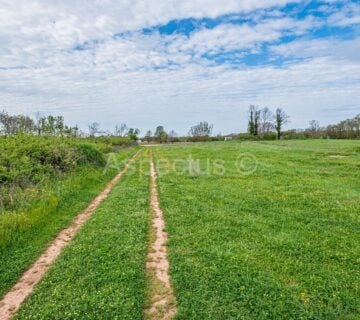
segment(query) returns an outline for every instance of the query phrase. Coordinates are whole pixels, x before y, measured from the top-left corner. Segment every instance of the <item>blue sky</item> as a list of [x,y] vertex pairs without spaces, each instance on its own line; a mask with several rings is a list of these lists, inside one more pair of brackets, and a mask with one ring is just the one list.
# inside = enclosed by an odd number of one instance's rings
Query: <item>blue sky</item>
[[246,131],[246,112],[249,104],[285,109],[291,117],[290,128],[306,127],[311,119],[317,119],[324,125],[352,116],[360,112],[360,1],[345,1],[229,0],[225,2],[212,0],[155,0],[147,2],[139,0],[127,1],[48,1],[0,0],[0,107],[12,113],[23,113],[34,115],[38,112],[64,115],[68,123],[80,125],[85,131],[88,123],[98,121],[103,129],[113,130],[115,125],[123,122],[138,127],[144,132],[161,124],[182,134],[187,132],[189,127],[199,121],[206,120],[215,124],[214,134]]

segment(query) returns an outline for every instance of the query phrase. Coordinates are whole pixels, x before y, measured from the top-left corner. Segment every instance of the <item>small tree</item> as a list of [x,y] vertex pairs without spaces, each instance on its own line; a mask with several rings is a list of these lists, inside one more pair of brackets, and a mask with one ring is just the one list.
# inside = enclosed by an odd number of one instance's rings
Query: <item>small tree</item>
[[167,135],[166,131],[165,131],[163,126],[158,126],[155,131],[154,136],[155,137],[157,142],[159,143],[163,143],[167,141],[168,133]]
[[248,110],[249,115],[248,130],[251,135],[257,136],[259,132],[259,127],[261,111],[257,109],[259,108],[258,107],[254,105],[250,105],[249,108],[249,112]]
[[126,124],[125,123],[121,123],[123,124],[117,125],[115,127],[115,135],[117,136],[124,137],[126,135],[127,129],[128,129]]
[[309,127],[308,130],[310,133],[312,137],[316,137],[316,136],[320,130],[320,126],[319,122],[315,120],[311,120],[309,123]]
[[14,135],[20,133],[30,133],[35,131],[35,124],[33,120],[29,117],[24,115],[9,115],[6,111],[2,111],[1,113],[0,111],[0,130],[5,136],[10,135]]
[[278,140],[279,138],[280,140],[283,127],[283,126],[289,122],[289,117],[281,108],[276,109],[276,110],[274,118],[275,122],[275,131],[276,129]]
[[96,137],[94,136],[100,132],[100,127],[99,123],[95,122],[94,122],[88,126],[89,132],[90,137]]
[[259,130],[261,134],[266,135],[270,133],[273,130],[274,126],[272,121],[273,119],[273,115],[270,109],[266,107],[261,110],[260,111],[261,115],[260,116],[260,128]]
[[253,105],[250,105],[249,107],[248,116],[249,120],[248,121],[248,131],[250,135],[254,135],[255,129],[255,108],[257,108]]
[[189,135],[195,140],[207,140],[212,133],[213,127],[215,125],[209,123],[205,121],[204,122],[200,122],[200,123],[190,128]]
[[137,128],[130,128],[127,133],[127,135],[131,140],[136,141],[138,140],[138,135],[140,134],[140,130]]
[[172,143],[176,141],[177,139],[177,133],[173,130],[171,130],[168,135],[168,142]]

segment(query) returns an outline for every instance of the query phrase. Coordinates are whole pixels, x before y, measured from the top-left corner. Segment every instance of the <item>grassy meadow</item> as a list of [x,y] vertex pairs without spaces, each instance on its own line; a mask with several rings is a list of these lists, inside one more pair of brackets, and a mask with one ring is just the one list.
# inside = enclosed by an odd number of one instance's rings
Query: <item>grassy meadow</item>
[[[360,315],[360,259],[360,143],[356,141],[324,141],[237,142],[198,144],[157,148],[154,152],[158,164],[160,199],[164,212],[169,239],[169,246],[171,276],[178,303],[178,319],[359,319]],[[187,171],[188,163],[192,163]]]
[[[150,288],[146,278],[146,258],[151,238],[149,160],[152,152],[157,171],[160,202],[169,239],[167,243],[171,282],[177,302],[177,312],[175,319],[240,319],[252,320],[273,319],[295,319],[354,320],[360,317],[360,141],[321,140],[283,141],[241,141],[176,144],[169,144],[144,148],[140,156],[60,256],[30,297],[24,303],[14,319],[143,319]],[[38,195],[35,200],[30,197],[16,208],[3,207],[0,217],[0,297],[10,288],[60,230],[69,225],[74,216],[87,206],[117,171],[114,167],[104,174],[104,166],[90,159],[106,158],[111,148],[102,141],[77,148],[72,142],[71,151],[87,152],[89,161],[77,162],[75,166],[61,172],[57,169],[40,172],[43,177],[42,182],[28,181],[25,187],[18,186],[24,197],[33,185],[39,188]],[[139,148],[124,149],[113,156],[122,166]],[[37,161],[29,156],[20,161]],[[54,153],[45,141],[47,152]]]

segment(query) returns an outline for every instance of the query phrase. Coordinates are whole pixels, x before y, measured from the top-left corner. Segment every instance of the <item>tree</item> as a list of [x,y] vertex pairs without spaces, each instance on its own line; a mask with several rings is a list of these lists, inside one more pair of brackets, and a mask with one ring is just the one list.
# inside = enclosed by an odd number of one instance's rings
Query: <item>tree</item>
[[308,130],[313,138],[314,137],[318,134],[318,133],[320,130],[320,126],[319,122],[315,120],[311,120],[309,123],[309,126]]
[[261,113],[260,118],[260,130],[259,130],[261,134],[266,135],[270,133],[273,130],[274,126],[272,121],[273,119],[273,115],[270,109],[266,107],[259,112]]
[[166,131],[165,131],[163,126],[158,126],[155,131],[154,136],[155,137],[157,142],[159,143],[163,143],[167,141],[168,133],[167,135]]
[[94,122],[88,126],[89,132],[90,137],[96,137],[94,136],[100,132],[100,127],[99,123],[95,122]]
[[249,107],[248,116],[249,117],[248,124],[248,131],[250,135],[254,135],[255,129],[255,119],[254,121],[255,115],[255,111],[256,107],[254,105],[250,105]]
[[189,135],[195,139],[193,140],[205,140],[210,136],[211,136],[214,124],[209,124],[209,123],[205,121],[204,121],[190,128]]
[[127,133],[127,135],[131,140],[136,141],[138,140],[138,135],[140,134],[140,130],[137,128],[130,128]]
[[274,118],[275,122],[275,131],[276,129],[278,140],[279,138],[280,140],[283,127],[283,126],[289,122],[289,116],[280,108],[276,109],[276,110]]
[[173,130],[171,130],[168,135],[168,142],[172,143],[176,141],[177,139],[177,133]]
[[164,131],[164,127],[162,126],[157,126],[155,130],[154,137],[159,137]]
[[119,124],[121,125],[116,125],[115,128],[115,135],[118,136],[122,137],[126,135],[127,129],[128,129],[126,124],[124,123]]
[[249,108],[249,115],[248,130],[251,135],[257,136],[259,132],[259,125],[261,112],[262,111],[258,110],[258,107],[254,105],[250,105]]
[[9,115],[6,111],[2,111],[1,113],[0,111],[0,130],[5,136],[10,135],[14,135],[20,133],[31,133],[35,131],[35,124],[33,120],[29,117],[24,115],[13,115],[15,116]]

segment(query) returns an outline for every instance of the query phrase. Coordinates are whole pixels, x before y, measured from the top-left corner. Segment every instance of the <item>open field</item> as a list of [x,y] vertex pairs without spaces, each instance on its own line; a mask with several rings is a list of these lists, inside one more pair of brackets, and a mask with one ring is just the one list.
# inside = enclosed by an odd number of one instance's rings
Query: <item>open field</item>
[[[154,146],[143,149],[140,156],[55,262],[33,293],[24,303],[15,317],[17,319],[143,319],[163,319],[158,315],[152,318],[146,311],[163,292],[147,269],[148,256],[156,246],[157,232],[163,237],[162,230],[152,230],[150,221],[156,218],[150,207],[154,192],[149,174],[151,153],[155,164],[160,205],[165,222],[170,281],[176,304],[176,319],[359,319],[360,315],[360,259],[360,141],[284,141],[273,142],[220,142]],[[11,229],[11,237],[1,249],[4,263],[0,266],[1,296],[17,281],[21,274],[41,253],[54,236],[69,224],[73,217],[85,207],[115,173],[115,168],[103,176],[101,168],[86,166],[53,183],[68,185],[59,206],[40,218],[42,222],[23,229]],[[122,162],[136,153],[137,147],[118,153],[115,158]]]
[[[170,272],[179,306],[177,319],[358,319],[360,315],[359,259],[360,255],[360,163],[359,142],[331,141],[282,141],[274,143],[219,143],[157,148],[155,153],[158,164],[160,196],[169,235]],[[189,157],[200,160],[200,166],[204,171],[209,160],[209,171],[194,175],[182,174],[182,160]],[[240,154],[254,155],[243,166],[251,171],[248,175],[239,174],[235,164]],[[252,167],[255,158],[257,162],[256,169]],[[224,171],[219,169],[219,163],[224,165]],[[178,163],[174,171],[173,163]]]

